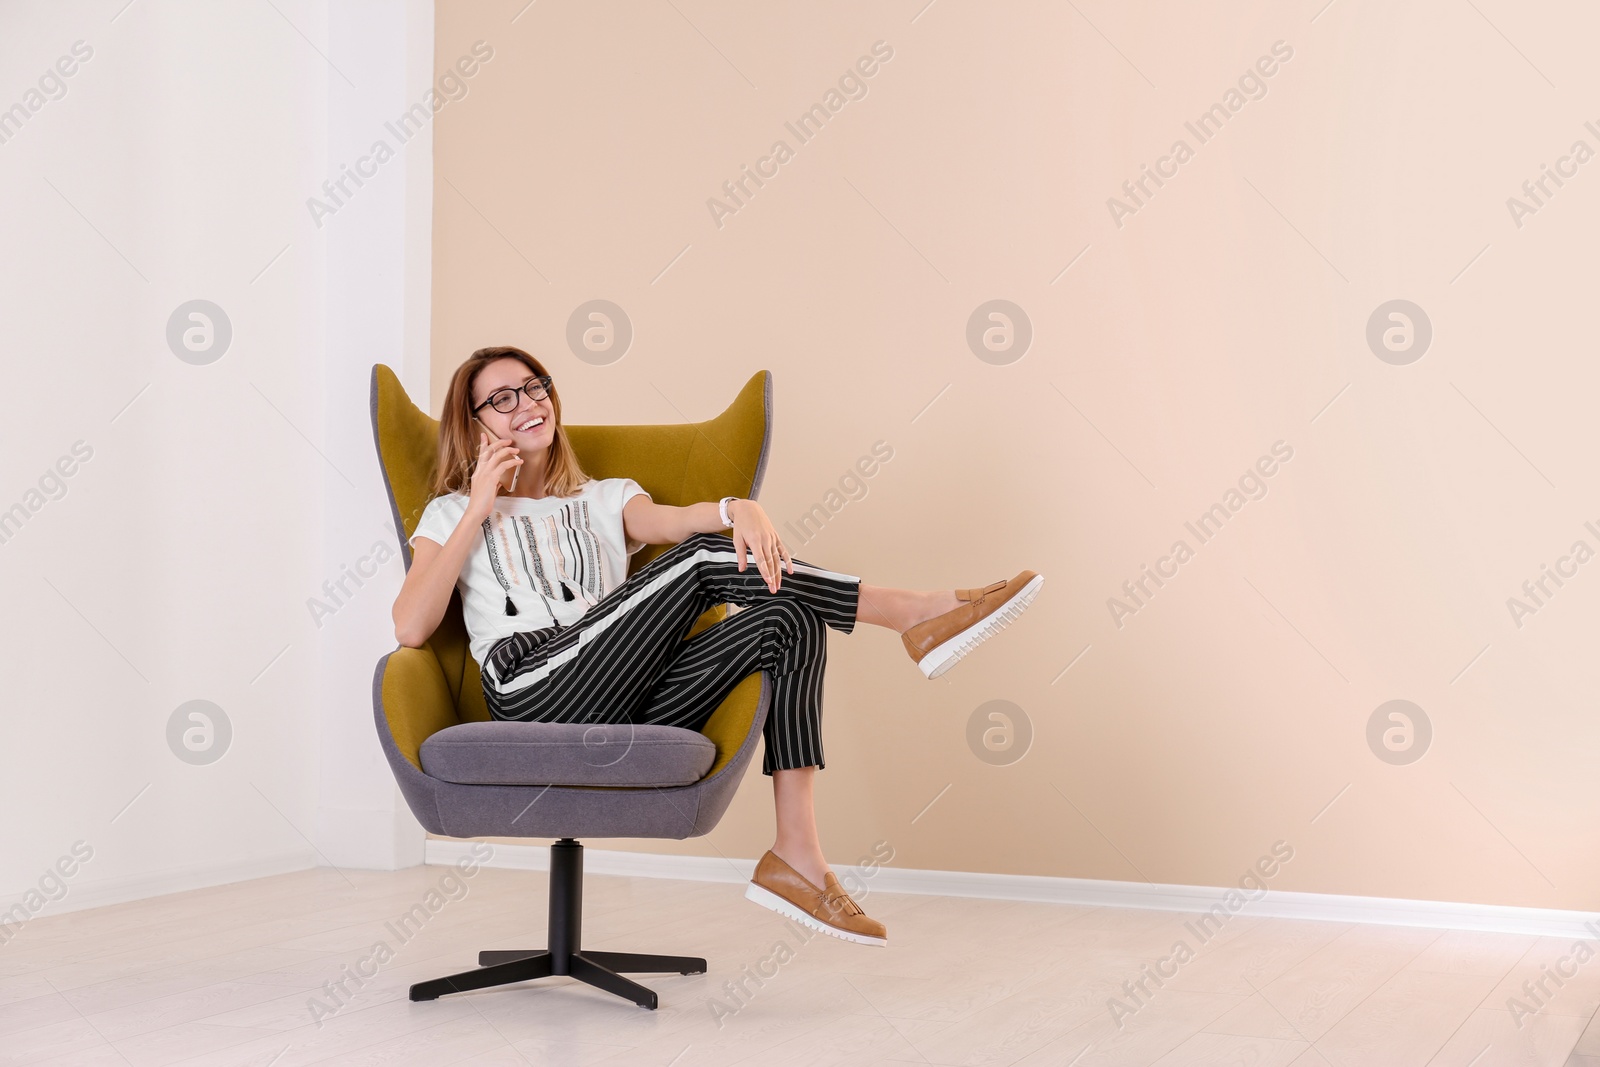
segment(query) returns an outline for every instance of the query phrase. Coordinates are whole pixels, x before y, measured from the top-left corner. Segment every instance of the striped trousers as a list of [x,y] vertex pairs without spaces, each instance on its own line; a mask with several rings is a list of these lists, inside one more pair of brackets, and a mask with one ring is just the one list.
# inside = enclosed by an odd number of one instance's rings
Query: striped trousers
[[[751,559],[742,573],[729,535],[698,532],[659,555],[594,605],[574,624],[514,634],[492,645],[482,671],[485,698],[493,719],[519,721],[660,724],[699,730],[728,693],[747,675],[765,668],[775,683],[766,724],[763,772],[824,765],[821,737],[822,694],[828,626],[848,635],[856,622],[861,579],[792,559],[794,572],[783,571],[777,593],[770,590]],[[684,641],[695,620],[709,608],[725,602],[743,608]]]

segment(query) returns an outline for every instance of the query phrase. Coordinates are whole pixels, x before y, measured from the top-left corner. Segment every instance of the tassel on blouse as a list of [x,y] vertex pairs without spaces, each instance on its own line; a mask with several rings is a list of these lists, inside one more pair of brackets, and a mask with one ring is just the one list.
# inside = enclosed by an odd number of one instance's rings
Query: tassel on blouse
[[562,587],[563,600],[570,602],[581,598],[589,607],[598,603],[598,599],[584,586],[562,574],[557,577]]
[[[563,601],[571,602],[577,599],[572,590],[575,583],[561,574],[558,579],[561,588]],[[520,613],[507,591],[504,613],[508,616],[515,616]],[[584,599],[589,605],[599,602],[580,586],[580,590],[584,591]]]

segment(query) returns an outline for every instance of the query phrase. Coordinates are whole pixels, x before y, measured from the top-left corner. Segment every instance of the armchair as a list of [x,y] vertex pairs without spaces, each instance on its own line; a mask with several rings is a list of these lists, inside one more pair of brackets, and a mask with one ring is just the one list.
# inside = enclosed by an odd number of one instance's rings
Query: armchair
[[[378,660],[373,681],[373,703],[378,739],[410,810],[427,831],[448,836],[551,838],[547,943],[543,949],[480,951],[476,969],[411,985],[410,1000],[423,1002],[446,994],[564,974],[654,1010],[657,993],[619,972],[704,973],[704,958],[583,950],[581,944],[583,838],[628,837],[680,839],[707,834],[722,817],[754,753],[769,707],[773,682],[764,670],[748,676],[719,704],[701,732],[662,726],[597,726],[493,721],[483,698],[479,664],[471,657],[458,592],[453,592],[445,617],[423,648],[398,647]],[[722,414],[705,422],[675,425],[567,426],[585,471],[595,478],[632,476],[660,503],[682,505],[729,495],[757,497],[770,445],[772,377],[766,370],[752,376]],[[436,457],[438,423],[413,404],[391,368],[377,363],[371,377],[371,415],[374,438],[405,565],[413,563],[408,540],[425,506]],[[691,636],[727,617],[728,604],[710,608],[690,629]],[[645,546],[630,559],[630,575],[668,546]]]

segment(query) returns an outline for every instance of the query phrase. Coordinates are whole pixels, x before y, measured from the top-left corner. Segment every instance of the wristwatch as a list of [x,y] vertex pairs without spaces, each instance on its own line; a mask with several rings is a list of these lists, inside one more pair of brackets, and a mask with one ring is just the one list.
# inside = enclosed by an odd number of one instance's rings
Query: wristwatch
[[738,498],[734,496],[729,496],[722,498],[719,502],[719,511],[721,520],[725,528],[732,528],[734,524],[729,512],[729,506],[730,502]]

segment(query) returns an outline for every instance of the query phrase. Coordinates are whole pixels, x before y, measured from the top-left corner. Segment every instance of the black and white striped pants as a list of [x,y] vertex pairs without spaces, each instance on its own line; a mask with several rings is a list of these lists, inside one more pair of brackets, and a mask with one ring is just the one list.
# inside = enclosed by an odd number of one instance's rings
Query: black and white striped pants
[[[766,724],[763,772],[823,765],[821,722],[827,627],[849,634],[856,621],[861,579],[793,559],[794,573],[784,569],[777,593],[771,591],[750,557],[742,574],[729,535],[698,532],[656,557],[594,605],[574,624],[514,634],[492,645],[482,675],[486,701],[493,719],[522,721],[663,724],[698,730],[738,682],[760,668],[772,672],[774,687]],[[709,607],[722,603],[740,604],[743,608],[685,641],[689,628]]]

